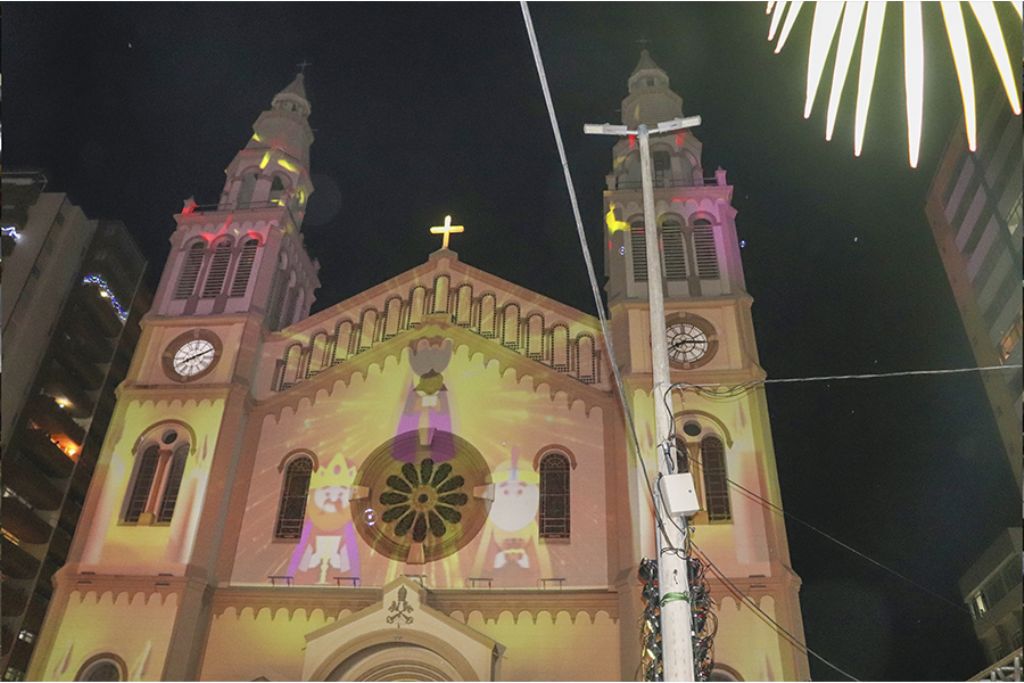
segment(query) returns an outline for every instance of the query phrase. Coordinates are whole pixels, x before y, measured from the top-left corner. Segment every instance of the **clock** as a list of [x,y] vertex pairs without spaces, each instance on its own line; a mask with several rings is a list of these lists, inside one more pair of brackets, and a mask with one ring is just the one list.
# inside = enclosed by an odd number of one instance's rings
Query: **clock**
[[219,338],[208,330],[194,330],[181,335],[171,342],[164,354],[164,371],[170,377],[178,381],[191,381],[203,376],[212,371],[220,356],[221,344]]
[[702,365],[711,359],[717,349],[718,343],[712,327],[708,322],[695,316],[688,316],[679,320],[671,321],[666,330],[669,360],[674,364],[689,369]]

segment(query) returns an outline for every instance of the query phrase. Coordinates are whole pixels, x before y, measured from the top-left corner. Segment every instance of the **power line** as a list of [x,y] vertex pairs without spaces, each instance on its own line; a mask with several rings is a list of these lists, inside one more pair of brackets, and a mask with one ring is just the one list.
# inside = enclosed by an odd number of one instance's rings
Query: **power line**
[[[636,455],[644,474],[644,478],[652,503],[656,507],[655,494],[640,446],[635,423],[625,391],[625,385],[618,367],[611,334],[593,264],[564,147],[531,17],[525,0],[521,0],[520,4],[553,133],[562,167],[576,227],[598,316],[609,365],[613,374],[620,401],[634,445]],[[660,528],[664,529],[662,520],[656,514],[655,519]],[[662,534],[667,539],[669,535]]]
[[788,641],[833,669],[853,681],[860,680],[816,652],[779,624],[759,607],[755,601],[744,593],[715,565],[701,548],[691,541],[693,547],[712,571],[740,601],[745,603],[753,609],[779,633],[785,636]]
[[[725,481],[732,486],[771,510],[806,527],[841,547],[937,599],[963,612],[970,613],[966,607],[947,598],[895,570],[786,510],[726,476]],[[1016,366],[987,366],[979,368],[967,368],[897,372],[889,373],[873,373],[869,375],[842,375],[823,377],[779,379],[778,382],[821,381],[827,379],[863,379],[883,377],[948,374],[1009,368]],[[679,382],[672,385],[663,397],[663,401],[666,411],[673,412],[668,399],[673,388],[685,388],[702,386],[683,382]],[[727,397],[736,397],[749,390],[752,383],[736,385],[730,388],[744,390]],[[697,467],[703,466],[700,460],[684,453],[685,457]],[[673,432],[670,436],[670,448],[675,439],[674,420],[673,421]]]
[[1019,369],[1023,367],[1020,363],[1002,365],[941,369],[900,371],[881,373],[847,374],[843,375],[818,376],[798,378],[782,378],[755,380],[737,385],[724,385],[720,383],[700,383],[678,382],[671,385],[670,391],[677,388],[711,389],[721,391],[727,394],[731,391],[739,390],[743,393],[758,385],[791,383],[802,383],[856,379],[859,380],[914,376],[946,375]]

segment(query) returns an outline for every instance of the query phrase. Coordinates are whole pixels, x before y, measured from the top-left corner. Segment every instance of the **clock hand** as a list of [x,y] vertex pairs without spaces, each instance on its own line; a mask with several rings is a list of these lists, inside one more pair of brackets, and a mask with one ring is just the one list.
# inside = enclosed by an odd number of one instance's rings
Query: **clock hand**
[[190,362],[195,359],[203,356],[215,350],[213,349],[208,349],[204,351],[185,358],[183,362]]

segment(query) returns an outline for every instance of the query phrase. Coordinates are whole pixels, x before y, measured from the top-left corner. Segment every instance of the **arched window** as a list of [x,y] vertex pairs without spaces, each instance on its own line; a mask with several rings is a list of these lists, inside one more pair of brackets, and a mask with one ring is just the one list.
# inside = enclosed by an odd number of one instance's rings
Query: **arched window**
[[146,510],[147,504],[153,484],[159,460],[159,445],[151,444],[142,452],[138,465],[134,484],[131,491],[124,519],[127,522],[135,522],[139,521],[141,514]]
[[726,521],[731,519],[731,514],[725,458],[724,446],[719,438],[714,436],[706,436],[701,441],[701,462],[703,473],[704,492],[705,504],[709,521]]
[[253,238],[245,241],[243,245],[230,292],[230,297],[240,297],[245,295],[253,267],[259,242],[257,239]]
[[182,481],[189,450],[189,444],[182,444],[177,447],[173,453],[156,522],[161,523],[171,522]]
[[237,208],[248,208],[252,202],[252,198],[256,183],[259,177],[258,173],[253,172],[243,175],[242,182],[238,195],[237,204]]
[[184,258],[178,281],[175,288],[174,299],[185,299],[192,295],[194,291],[205,253],[205,244],[204,240],[199,240],[190,245]]
[[292,460],[285,469],[284,480],[274,536],[278,539],[296,539],[300,538],[305,516],[309,485],[313,469],[313,463],[309,457],[302,456]]
[[652,152],[652,162],[655,185],[659,187],[663,187],[668,185],[671,178],[671,156],[669,152],[661,150]]
[[110,682],[125,680],[124,668],[119,659],[112,655],[99,655],[88,660],[83,666],[74,680],[81,681]]
[[630,233],[632,256],[633,273],[635,282],[646,282],[648,278],[647,271],[647,262],[644,225],[642,221],[632,221],[630,229]]
[[687,277],[686,255],[685,253],[681,221],[674,218],[668,218],[662,224],[662,240],[664,252],[664,263],[665,277],[672,281],[685,281]]
[[212,260],[202,292],[202,298],[214,298],[220,294],[224,285],[230,260],[232,245],[230,239],[223,239],[215,246]]
[[274,175],[272,181],[270,191],[270,198],[271,202],[280,198],[284,193],[285,189],[285,185],[284,181],[280,175]]
[[693,239],[698,277],[702,280],[720,278],[720,273],[715,244],[714,233],[711,222],[706,219],[696,219],[694,222]]
[[689,451],[683,439],[677,437],[675,441],[676,457],[677,473],[686,473],[690,471],[690,458]]
[[190,441],[184,429],[175,424],[153,427],[140,441],[134,476],[125,505],[123,518],[125,522],[141,524],[168,523],[172,520],[190,449]]
[[570,464],[568,458],[560,453],[551,452],[543,456],[539,465],[540,477],[539,531],[540,538],[570,538]]

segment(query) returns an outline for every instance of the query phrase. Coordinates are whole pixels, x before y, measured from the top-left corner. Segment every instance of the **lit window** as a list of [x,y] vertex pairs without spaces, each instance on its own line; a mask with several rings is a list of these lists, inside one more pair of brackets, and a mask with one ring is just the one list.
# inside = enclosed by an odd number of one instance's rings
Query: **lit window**
[[1020,343],[1022,335],[1022,318],[1018,317],[1011,327],[1007,331],[1003,336],[1000,342],[999,351],[1002,362],[1008,361],[1012,355],[1014,350]]
[[36,636],[34,632],[23,629],[18,633],[18,639],[27,643],[33,643]]
[[980,591],[973,598],[973,610],[977,618],[981,617],[988,611],[988,602],[984,593]]

